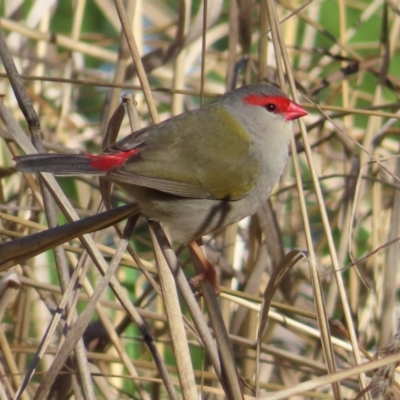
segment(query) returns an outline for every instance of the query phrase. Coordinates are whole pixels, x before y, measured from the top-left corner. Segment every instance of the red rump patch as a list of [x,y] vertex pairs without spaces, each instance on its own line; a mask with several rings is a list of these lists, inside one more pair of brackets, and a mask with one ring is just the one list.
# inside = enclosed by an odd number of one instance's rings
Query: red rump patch
[[94,155],[89,154],[85,155],[91,160],[89,162],[90,166],[96,170],[107,172],[111,170],[124,164],[127,159],[132,156],[139,153],[140,150],[138,148],[134,148],[134,149],[127,151],[114,154]]
[[289,107],[291,102],[288,98],[280,96],[264,96],[257,94],[252,94],[244,97],[244,103],[247,104],[265,107],[270,104],[276,105],[276,109],[275,113],[279,114],[280,113],[285,113]]

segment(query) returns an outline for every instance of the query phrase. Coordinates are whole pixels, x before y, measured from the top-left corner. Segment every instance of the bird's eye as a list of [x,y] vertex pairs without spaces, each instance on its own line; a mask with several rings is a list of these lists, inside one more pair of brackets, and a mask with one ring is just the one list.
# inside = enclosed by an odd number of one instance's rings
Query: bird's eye
[[277,106],[273,103],[269,103],[265,105],[265,109],[269,112],[270,112],[274,113],[277,109]]

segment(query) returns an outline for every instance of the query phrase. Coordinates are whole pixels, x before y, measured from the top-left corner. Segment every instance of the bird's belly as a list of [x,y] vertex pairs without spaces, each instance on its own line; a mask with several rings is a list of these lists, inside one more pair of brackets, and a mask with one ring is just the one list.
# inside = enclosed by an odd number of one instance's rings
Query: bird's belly
[[126,185],[117,183],[137,201],[144,215],[151,219],[159,221],[166,229],[170,237],[174,240],[180,243],[185,243],[191,241],[225,227],[242,219],[247,216],[254,214],[257,210],[267,199],[271,189],[266,187],[261,190],[254,190],[249,194],[243,198],[235,201],[225,200],[201,199],[195,199],[176,196],[151,189],[130,185]]

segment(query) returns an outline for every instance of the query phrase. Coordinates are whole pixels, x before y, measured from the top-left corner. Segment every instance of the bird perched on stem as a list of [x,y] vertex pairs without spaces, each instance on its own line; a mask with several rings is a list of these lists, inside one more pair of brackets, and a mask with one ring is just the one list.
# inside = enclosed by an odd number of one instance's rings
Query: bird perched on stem
[[251,215],[266,201],[283,170],[287,158],[289,141],[292,133],[292,121],[308,114],[303,108],[291,100],[279,89],[267,84],[252,84],[232,91],[204,107],[172,118],[156,125],[150,126],[133,133],[104,150],[100,155],[86,154],[34,154],[15,158],[17,170],[23,172],[49,172],[58,175],[94,175],[103,176],[123,189],[138,205],[138,211],[151,219],[158,220],[166,228],[173,240],[183,243],[188,243]]

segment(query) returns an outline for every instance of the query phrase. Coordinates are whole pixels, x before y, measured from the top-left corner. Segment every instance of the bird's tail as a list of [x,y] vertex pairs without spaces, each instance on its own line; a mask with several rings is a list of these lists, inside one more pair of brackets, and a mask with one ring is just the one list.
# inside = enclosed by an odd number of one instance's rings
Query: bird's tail
[[105,175],[107,171],[105,170],[99,169],[94,161],[96,157],[105,157],[86,154],[33,154],[23,156],[15,157],[14,160],[16,163],[15,167],[18,171],[26,173],[39,172],[46,172],[58,175]]

